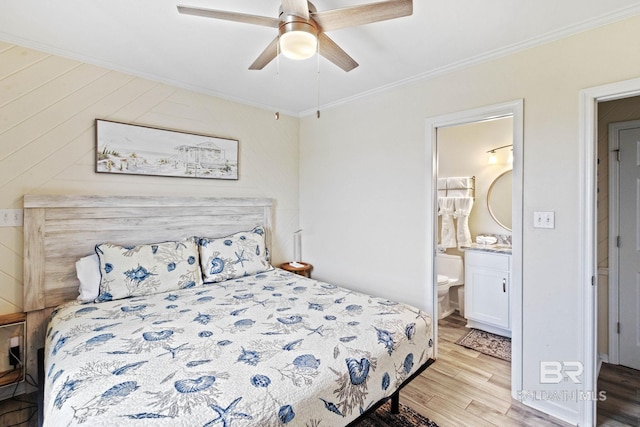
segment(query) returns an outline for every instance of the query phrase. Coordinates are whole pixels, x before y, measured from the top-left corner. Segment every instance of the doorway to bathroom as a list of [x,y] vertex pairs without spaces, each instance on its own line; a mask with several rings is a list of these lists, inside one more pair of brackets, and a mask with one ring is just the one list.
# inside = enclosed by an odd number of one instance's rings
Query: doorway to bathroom
[[[487,263],[500,262],[499,255],[511,255],[512,209],[513,117],[507,116],[470,123],[437,128],[437,159],[438,225],[436,265],[438,284],[438,319],[443,319],[455,311],[462,317],[470,319],[478,329],[504,336],[510,337],[509,312],[509,259],[505,258],[506,268],[494,277],[486,276],[492,272],[486,270],[470,275],[479,281],[489,281],[471,286],[465,283],[464,270],[465,251],[469,249],[482,251]],[[466,303],[473,310],[469,318],[465,315],[465,296],[472,296]],[[477,286],[483,286],[481,293]],[[493,287],[491,281],[497,282]]]
[[[452,334],[467,331],[470,323],[482,332],[490,332],[503,336],[511,336],[511,362],[509,379],[511,396],[516,397],[522,385],[522,155],[523,102],[520,100],[434,118],[427,120],[428,188],[431,192],[432,209],[428,209],[427,255],[431,261],[428,266],[434,319],[441,314],[451,314],[440,321],[440,333],[438,322],[434,322],[435,349],[437,357],[440,348],[450,356]],[[476,241],[481,241],[485,250],[471,265],[475,266],[460,278],[457,267],[449,265],[450,277],[445,274],[446,267],[438,268],[439,263],[451,261],[442,257],[443,253],[464,260],[464,247],[476,246]],[[473,284],[497,280],[496,293],[473,291],[476,287],[469,287],[464,278],[471,274]],[[482,255],[497,255],[496,259],[491,258],[489,269],[483,269]],[[466,202],[459,203],[466,198],[471,198],[471,206]],[[454,200],[442,200],[449,196]],[[442,225],[445,221],[444,236]]]

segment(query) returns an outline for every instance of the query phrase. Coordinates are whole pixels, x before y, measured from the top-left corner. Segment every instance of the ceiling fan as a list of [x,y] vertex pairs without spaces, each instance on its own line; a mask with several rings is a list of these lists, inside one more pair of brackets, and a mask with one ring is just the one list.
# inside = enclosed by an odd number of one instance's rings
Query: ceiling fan
[[413,0],[390,0],[318,12],[314,5],[306,0],[282,0],[278,19],[234,12],[180,5],[177,6],[179,13],[271,27],[279,29],[279,34],[248,68],[252,70],[261,70],[280,53],[294,59],[305,59],[314,55],[318,49],[321,55],[342,69],[347,72],[357,67],[358,63],[352,58],[330,38],[324,32],[407,16],[413,13]]

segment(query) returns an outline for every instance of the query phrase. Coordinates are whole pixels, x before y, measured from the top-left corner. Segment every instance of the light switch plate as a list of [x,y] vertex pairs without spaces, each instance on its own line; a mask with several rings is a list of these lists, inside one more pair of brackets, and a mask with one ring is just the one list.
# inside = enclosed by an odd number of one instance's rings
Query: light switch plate
[[23,225],[23,209],[0,209],[0,227],[18,227]]
[[534,222],[533,224],[534,228],[538,228],[553,229],[555,228],[555,212],[551,211],[546,211],[542,212],[537,210],[534,214]]

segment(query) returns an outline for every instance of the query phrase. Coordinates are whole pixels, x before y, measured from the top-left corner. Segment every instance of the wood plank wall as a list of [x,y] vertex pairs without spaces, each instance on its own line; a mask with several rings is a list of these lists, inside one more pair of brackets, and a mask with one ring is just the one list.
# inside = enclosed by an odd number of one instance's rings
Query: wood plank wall
[[[266,197],[274,199],[274,230],[272,254],[274,262],[282,262],[290,258],[293,232],[298,228],[299,177],[298,167],[299,122],[297,118],[284,116],[278,121],[273,120],[273,112],[244,105],[15,45],[0,42],[0,209],[22,208],[23,194],[59,194],[236,197]],[[94,122],[96,118],[188,131],[239,140],[239,181],[94,174],[95,138]],[[0,314],[18,312],[23,310],[23,227],[0,227]]]

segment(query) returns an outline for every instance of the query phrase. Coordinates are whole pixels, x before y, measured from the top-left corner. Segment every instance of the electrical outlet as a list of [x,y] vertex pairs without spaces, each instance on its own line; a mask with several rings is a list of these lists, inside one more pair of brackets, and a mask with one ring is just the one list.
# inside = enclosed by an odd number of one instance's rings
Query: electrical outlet
[[534,228],[538,228],[555,229],[555,212],[551,211],[544,212],[540,212],[536,211],[534,214],[534,222],[533,224]]
[[23,209],[0,209],[0,227],[19,227],[23,225]]
[[14,368],[22,364],[21,363],[20,347],[18,346],[14,347],[11,347],[9,351],[8,357],[8,361],[10,365],[14,367]]
[[21,364],[20,347],[21,337],[12,337],[9,341],[9,349],[8,360],[9,364],[15,367]]

